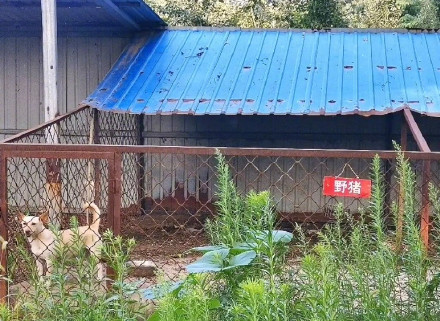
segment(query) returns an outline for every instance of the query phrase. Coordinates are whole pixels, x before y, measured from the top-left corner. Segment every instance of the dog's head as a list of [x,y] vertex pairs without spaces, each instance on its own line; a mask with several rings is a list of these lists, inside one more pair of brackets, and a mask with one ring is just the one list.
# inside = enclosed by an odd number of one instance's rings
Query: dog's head
[[44,223],[45,224],[47,224],[49,220],[49,214],[50,213],[46,212],[36,216],[31,216],[22,214],[24,213],[19,213],[18,216],[18,220],[21,226],[26,237],[35,237],[45,229]]

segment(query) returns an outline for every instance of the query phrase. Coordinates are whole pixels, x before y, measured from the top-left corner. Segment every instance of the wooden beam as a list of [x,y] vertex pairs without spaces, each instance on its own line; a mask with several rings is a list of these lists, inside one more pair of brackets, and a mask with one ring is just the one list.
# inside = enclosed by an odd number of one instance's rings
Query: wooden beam
[[431,150],[428,145],[423,135],[414,118],[411,111],[408,109],[404,109],[404,115],[407,123],[420,151],[425,152],[431,152]]
[[[431,165],[429,160],[423,160],[422,187],[422,200],[421,223],[421,236],[424,243],[426,249],[429,249],[429,234],[431,225],[430,220],[430,213],[429,190],[429,185],[431,178]],[[420,151],[425,152],[431,152],[431,151],[424,137],[413,116],[411,111],[408,109],[404,109],[404,115],[407,123]]]
[[100,4],[101,4],[103,9],[105,9],[107,12],[124,25],[131,29],[140,30],[141,30],[141,28],[130,16],[125,13],[111,0],[100,0],[96,2]]

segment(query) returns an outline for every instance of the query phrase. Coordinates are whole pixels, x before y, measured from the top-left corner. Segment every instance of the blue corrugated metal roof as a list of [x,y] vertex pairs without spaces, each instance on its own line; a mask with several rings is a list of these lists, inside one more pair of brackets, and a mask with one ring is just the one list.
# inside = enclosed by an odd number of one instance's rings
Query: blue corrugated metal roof
[[202,29],[198,30],[168,30],[153,33],[137,39],[130,45],[109,74],[96,90],[84,103],[106,111],[152,114],[291,114],[295,115],[310,114],[328,115],[339,114],[386,114],[407,107],[424,114],[440,116],[440,39],[437,33],[335,31],[327,32],[277,31],[263,30],[250,31]]

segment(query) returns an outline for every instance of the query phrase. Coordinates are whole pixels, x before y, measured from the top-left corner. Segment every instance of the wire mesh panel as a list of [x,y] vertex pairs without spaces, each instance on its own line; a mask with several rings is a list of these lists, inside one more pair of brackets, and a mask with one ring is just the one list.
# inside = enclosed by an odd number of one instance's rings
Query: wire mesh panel
[[52,122],[46,125],[41,126],[27,133],[10,138],[8,141],[16,143],[33,144],[55,143],[66,144],[89,144],[93,142],[90,137],[91,133],[91,127],[93,127],[93,123],[92,110],[85,108],[81,108],[62,117],[57,121]]
[[[136,238],[137,244],[133,257],[136,262],[134,266],[147,262],[149,266],[155,267],[161,276],[176,281],[185,274],[185,266],[195,258],[191,248],[211,243],[206,233],[205,224],[207,218],[214,218],[217,214],[216,208],[218,179],[216,156],[212,153],[199,153],[182,148],[180,152],[148,152],[137,156],[132,152],[128,158],[142,160],[137,169],[137,179],[134,178],[133,168],[127,163],[123,163],[123,177],[132,176],[131,182],[137,182],[138,186],[123,183],[122,190],[123,205],[122,212],[122,235]],[[261,155],[253,156],[239,155],[226,151],[226,158],[231,170],[231,177],[242,195],[252,191],[270,191],[278,214],[278,227],[292,232],[299,224],[311,240],[317,240],[318,231],[325,225],[335,220],[335,208],[338,203],[343,204],[345,211],[356,220],[369,205],[369,199],[332,197],[323,195],[323,180],[325,176],[370,179],[372,156],[363,158],[355,157],[343,157],[267,156]],[[399,204],[399,182],[396,177],[396,160],[388,158],[381,160],[381,164],[386,194],[385,223],[394,230],[395,221],[391,215],[392,203]],[[416,210],[420,214],[424,203],[422,195],[424,180],[422,160],[412,160],[411,165],[416,174]],[[432,161],[430,182],[439,185],[438,162]],[[156,282],[156,277],[149,276],[145,280],[145,287]]]
[[[73,217],[78,223],[78,230],[79,236],[90,253],[99,256],[102,232],[111,227],[107,219],[109,204],[109,154],[103,153],[82,153],[76,158],[63,152],[53,153],[45,151],[31,153],[35,157],[28,157],[24,155],[7,157],[7,194],[8,216],[8,276],[10,280],[10,288],[11,298],[20,293],[33,293],[31,277],[37,275],[41,276],[51,274],[53,269],[52,261],[57,252],[57,248],[61,243],[69,248],[73,241],[75,232],[71,232]],[[67,269],[66,278],[75,280],[76,275],[73,269]],[[54,162],[57,170],[58,182],[51,179]],[[99,278],[103,280],[104,266],[99,262]],[[54,156],[44,157],[37,154],[53,154]],[[57,238],[57,229],[62,232]],[[95,203],[97,207],[88,206]]]
[[[218,177],[216,152],[215,148],[203,148],[142,146],[40,146],[8,144],[5,152],[7,161],[7,196],[9,239],[10,244],[8,262],[13,291],[32,291],[26,285],[29,278],[29,265],[25,264],[16,250],[21,247],[32,256],[32,251],[22,225],[16,219],[19,213],[35,216],[45,212],[60,216],[60,229],[68,229],[70,217],[77,217],[81,226],[88,226],[93,223],[91,215],[86,215],[83,203],[93,201],[101,211],[100,233],[109,228],[127,238],[135,238],[137,243],[129,263],[133,268],[127,280],[139,282],[144,288],[156,283],[161,279],[179,281],[186,273],[185,266],[194,261],[198,255],[190,251],[194,247],[212,243],[206,229],[206,219],[214,219],[218,213],[216,204],[218,197]],[[322,226],[335,222],[335,205],[342,203],[346,212],[354,219],[358,219],[363,209],[368,207],[370,199],[332,197],[323,195],[323,177],[370,179],[371,165],[374,153],[350,151],[340,152],[263,149],[221,148],[231,172],[231,177],[239,193],[243,195],[252,191],[270,191],[278,216],[278,228],[292,232],[298,224],[311,241],[315,241]],[[410,163],[416,178],[416,212],[421,214],[428,204],[426,189],[428,182],[440,187],[439,161],[411,153]],[[393,203],[400,204],[400,183],[397,179],[395,153],[382,153],[381,167],[385,188],[385,221],[391,230],[396,228],[396,223],[392,216]],[[297,261],[293,250],[289,263],[293,269]],[[58,194],[51,186],[54,182],[60,186]],[[54,168],[59,172],[55,175],[51,172]],[[427,161],[431,165],[427,174]],[[115,164],[120,164],[120,169],[116,170]]]

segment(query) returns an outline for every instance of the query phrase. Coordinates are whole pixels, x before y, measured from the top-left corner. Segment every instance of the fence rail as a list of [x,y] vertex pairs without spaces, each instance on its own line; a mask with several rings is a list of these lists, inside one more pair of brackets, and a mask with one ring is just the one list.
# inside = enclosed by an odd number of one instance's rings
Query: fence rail
[[[87,145],[4,143],[0,145],[0,206],[2,217],[0,232],[2,236],[10,241],[9,252],[2,255],[1,262],[12,282],[0,281],[0,297],[5,298],[9,289],[27,279],[27,272],[20,271],[19,258],[12,252],[22,232],[14,219],[18,210],[33,213],[52,207],[53,203],[45,185],[47,181],[47,161],[57,159],[59,164],[62,228],[68,227],[68,217],[78,216],[83,223],[81,205],[82,201],[94,201],[101,208],[103,215],[102,225],[125,237],[134,237],[138,244],[131,258],[137,262],[150,261],[170,279],[178,279],[185,271],[184,266],[195,258],[187,250],[209,242],[203,228],[205,220],[216,215],[215,209],[217,177],[215,153],[218,149],[225,157],[231,169],[233,179],[240,192],[269,190],[276,204],[281,229],[292,230],[296,223],[302,225],[312,239],[323,225],[333,220],[333,209],[338,202],[342,202],[347,210],[355,217],[359,212],[359,207],[368,207],[368,200],[336,198],[322,195],[323,176],[332,176],[369,178],[371,160],[377,153],[381,158],[386,187],[387,214],[393,201],[398,200],[399,184],[395,177],[395,152],[387,151],[317,150],[203,147]],[[430,182],[440,187],[440,153],[405,152],[417,176],[417,208],[424,213],[422,227],[427,236],[429,229],[429,205],[426,186]],[[144,276],[144,287],[155,283],[155,276]],[[135,270],[132,278],[139,278]],[[84,193],[93,188],[93,193]]]

